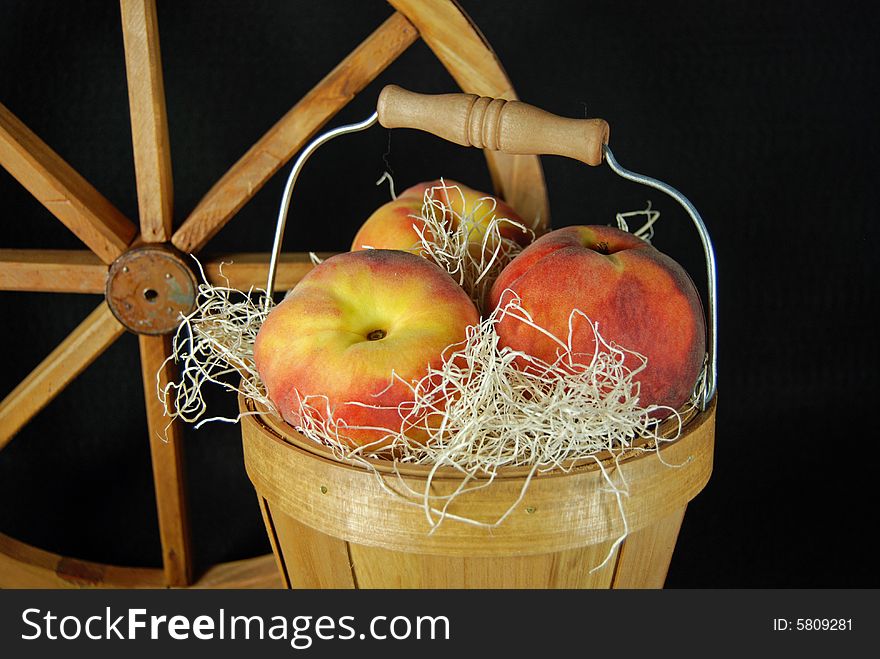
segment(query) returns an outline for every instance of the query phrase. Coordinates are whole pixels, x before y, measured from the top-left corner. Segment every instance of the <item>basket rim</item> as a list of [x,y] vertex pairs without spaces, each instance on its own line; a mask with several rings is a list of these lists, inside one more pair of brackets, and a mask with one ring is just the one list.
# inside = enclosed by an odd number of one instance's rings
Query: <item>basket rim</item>
[[[239,394],[239,407],[244,414],[242,421],[256,424],[273,441],[341,467],[363,471],[370,469],[386,474],[423,478],[433,470],[432,479],[461,479],[463,472],[453,467],[440,467],[403,463],[383,457],[371,457],[349,458],[340,456],[330,448],[303,435],[279,416],[258,402]],[[616,455],[604,451],[587,458],[581,458],[567,462],[564,467],[555,467],[535,470],[530,466],[500,467],[494,475],[478,474],[474,476],[475,480],[521,479],[532,474],[532,478],[546,478],[561,477],[576,473],[599,470],[600,466],[612,469],[618,465],[661,453],[680,442],[713,417],[717,402],[717,393],[709,402],[705,410],[691,409],[685,412],[679,411],[682,418],[681,432],[676,439],[664,442],[658,447],[652,438],[641,438],[631,447]],[[667,438],[678,425],[668,419],[661,423],[660,435]]]

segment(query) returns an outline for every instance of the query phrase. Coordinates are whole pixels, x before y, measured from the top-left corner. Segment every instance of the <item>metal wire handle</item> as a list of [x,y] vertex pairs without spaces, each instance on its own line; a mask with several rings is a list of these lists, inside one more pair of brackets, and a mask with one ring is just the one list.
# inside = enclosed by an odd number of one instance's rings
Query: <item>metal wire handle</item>
[[266,290],[266,311],[270,307],[274,289],[278,262],[280,255],[292,191],[296,181],[306,161],[318,148],[327,142],[339,136],[365,130],[377,123],[379,114],[374,112],[369,118],[359,123],[344,125],[326,132],[319,136],[305,147],[295,162],[287,180],[283,194],[277,221],[273,249],[270,262]]
[[620,166],[606,143],[603,148],[605,159],[612,171],[625,179],[654,188],[666,193],[682,205],[692,220],[700,237],[706,262],[707,274],[708,317],[707,330],[707,351],[708,357],[706,386],[703,395],[702,406],[704,410],[708,403],[715,395],[717,387],[717,274],[714,248],[708,231],[699,213],[693,205],[681,192],[669,185],[651,177],[635,173]]
[[[681,204],[691,218],[702,242],[707,268],[708,321],[707,326],[707,375],[702,400],[704,410],[717,391],[717,275],[714,249],[707,229],[699,213],[690,201],[675,188],[654,178],[632,172],[620,166],[606,143],[603,147],[604,159],[615,173],[626,179],[664,192]],[[339,136],[368,129],[378,122],[378,113],[373,113],[369,118],[359,123],[344,125],[324,133],[307,145],[296,160],[287,180],[284,191],[278,217],[266,288],[266,311],[270,307],[290,202],[293,187],[306,161],[320,146]]]

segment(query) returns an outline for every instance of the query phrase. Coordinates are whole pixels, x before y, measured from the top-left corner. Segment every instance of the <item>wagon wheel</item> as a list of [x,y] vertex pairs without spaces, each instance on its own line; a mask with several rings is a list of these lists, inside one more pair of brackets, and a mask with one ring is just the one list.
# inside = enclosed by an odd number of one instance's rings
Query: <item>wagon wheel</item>
[[[179,227],[173,229],[171,162],[155,0],[120,0],[127,74],[139,215],[136,226],[0,103],[0,164],[90,249],[82,251],[0,249],[0,290],[104,294],[103,300],[0,404],[0,450],[65,387],[127,330],[138,334],[163,561],[163,569],[112,566],[62,557],[0,534],[0,587],[186,587],[268,587],[280,585],[271,555],[213,566],[203,575],[194,575],[182,458],[182,428],[172,423],[166,443],[158,436],[168,421],[156,396],[156,376],[170,352],[170,336],[178,324],[179,313],[193,308],[196,279],[184,254],[197,253],[316,132],[420,36],[464,91],[490,97],[517,98],[504,70],[479,30],[454,0],[388,0],[396,11],[361,43],[258,140],[209,191]],[[548,209],[542,171],[537,157],[485,152],[495,191],[527,217],[548,219]],[[265,284],[269,254],[224,256],[224,273],[231,285],[242,289]],[[287,252],[278,264],[277,289],[291,288],[311,267],[307,254]],[[205,271],[211,283],[219,281],[219,262],[207,261]],[[167,365],[160,376],[167,382],[176,375]]]

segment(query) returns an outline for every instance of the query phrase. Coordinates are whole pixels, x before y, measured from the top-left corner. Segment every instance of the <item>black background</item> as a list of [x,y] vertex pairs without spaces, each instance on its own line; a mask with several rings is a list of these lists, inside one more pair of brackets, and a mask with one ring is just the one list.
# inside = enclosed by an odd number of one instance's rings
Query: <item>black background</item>
[[[877,350],[872,312],[877,303],[876,232],[877,178],[877,13],[871,2],[573,2],[555,1],[462,2],[499,56],[522,99],[561,115],[605,117],[612,126],[611,144],[621,165],[673,184],[699,208],[716,244],[720,287],[719,401],[715,471],[709,485],[688,509],[668,578],[669,587],[877,587],[873,562],[877,516],[872,493]],[[215,181],[314,84],[392,11],[384,2],[159,1],[159,17],[174,174],[176,223],[181,222]],[[156,566],[161,565],[136,338],[126,334],[0,452],[0,531],[54,552],[103,562]],[[111,1],[0,0],[0,100],[130,218],[138,217],[118,5]],[[415,132],[376,129],[329,144],[310,161],[295,192],[285,250],[345,250],[359,224],[389,193],[372,185],[389,163],[399,188],[442,175],[490,190],[482,155]],[[243,470],[238,427],[211,425],[187,434],[193,530],[199,568],[269,551],[252,489]],[[684,214],[659,193],[621,180],[605,167],[595,169],[559,158],[543,157],[554,226],[613,223],[615,212],[643,208],[649,198],[662,214],[655,243],[702,280],[701,250]],[[100,300],[95,296],[0,293],[4,352],[0,396],[7,394]],[[0,248],[82,248],[81,244],[7,173],[0,170]],[[394,82],[422,92],[455,91],[454,82],[420,41],[334,119],[332,126],[369,116],[381,85]],[[210,251],[268,251],[287,167],[270,181],[209,246]],[[232,412],[234,401],[218,395],[211,409]]]

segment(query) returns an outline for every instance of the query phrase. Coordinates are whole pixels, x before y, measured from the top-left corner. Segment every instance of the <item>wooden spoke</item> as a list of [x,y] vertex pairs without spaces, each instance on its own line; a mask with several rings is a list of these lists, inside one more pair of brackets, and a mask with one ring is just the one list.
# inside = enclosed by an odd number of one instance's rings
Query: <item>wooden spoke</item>
[[169,139],[155,0],[120,0],[128,86],[135,170],[137,185],[141,236],[144,242],[165,242],[171,238],[173,211],[173,189]]
[[210,190],[174,235],[172,242],[177,248],[186,253],[198,252],[237,212],[303,145],[310,137],[415,41],[418,34],[406,18],[396,12],[355,49],[265,134]]
[[[212,285],[229,286],[242,290],[248,290],[251,286],[265,290],[267,281],[270,253],[235,253],[211,257],[204,265],[205,275]],[[275,291],[285,291],[294,287],[296,283],[312,269],[313,265],[308,253],[282,253],[278,263],[275,286]],[[321,253],[316,255],[322,260],[332,256],[332,253]]]
[[0,249],[0,290],[64,293],[82,293],[103,294],[108,270],[107,266],[96,255],[89,251],[57,250],[28,250]]
[[[389,4],[407,17],[418,30],[422,38],[449,72],[463,91],[484,96],[514,100],[517,96],[499,60],[479,30],[455,2],[425,2],[421,0],[389,0]],[[550,227],[549,208],[543,174],[539,159],[535,156],[512,155],[486,150],[485,154],[496,192],[518,211],[523,218],[534,222],[533,227],[541,232]]]
[[192,582],[192,561],[183,458],[183,437],[178,423],[170,424],[157,395],[157,385],[162,386],[177,379],[173,363],[165,362],[171,351],[171,339],[170,335],[158,336],[139,335],[139,340],[147,417],[165,577],[168,586],[186,586]]
[[0,163],[39,201],[60,220],[105,263],[109,264],[125,250],[137,232],[136,227],[102,195],[4,106],[0,103]]
[[4,447],[11,439],[31,418],[51,401],[78,375],[124,332],[124,328],[112,314],[106,303],[102,301],[100,305],[37,366],[0,404],[0,450]]

